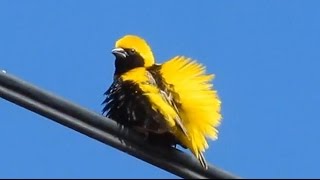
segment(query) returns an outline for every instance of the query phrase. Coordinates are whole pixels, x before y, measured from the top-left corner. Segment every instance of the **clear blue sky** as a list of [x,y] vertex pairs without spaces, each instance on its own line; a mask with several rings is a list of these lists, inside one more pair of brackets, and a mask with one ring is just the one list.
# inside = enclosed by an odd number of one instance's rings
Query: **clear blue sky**
[[[158,62],[162,62],[176,55],[185,55],[196,59],[207,66],[208,72],[216,74],[215,85],[222,100],[223,121],[220,127],[219,140],[210,143],[210,148],[205,155],[209,162],[239,176],[251,178],[311,178],[320,177],[319,164],[320,115],[319,111],[320,97],[320,20],[320,1],[209,1],[126,1],[88,1],[72,0],[60,1],[56,0],[46,1],[39,0],[19,1],[1,0],[0,5],[0,68],[25,80],[94,111],[100,113],[102,108],[103,94],[111,82],[114,69],[113,63],[114,57],[110,52],[116,39],[126,34],[136,34],[142,36],[151,44]],[[177,177],[135,158],[18,106],[0,99],[0,143],[0,177],[7,178],[104,178],[175,178]]]

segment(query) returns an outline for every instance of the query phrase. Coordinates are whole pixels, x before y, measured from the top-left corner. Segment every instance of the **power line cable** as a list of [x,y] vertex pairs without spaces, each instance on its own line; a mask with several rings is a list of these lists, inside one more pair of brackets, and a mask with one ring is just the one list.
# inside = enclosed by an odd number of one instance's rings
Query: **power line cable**
[[119,126],[116,122],[112,120],[55,95],[45,91],[2,70],[0,73],[0,97],[54,121],[97,140],[151,164],[183,178],[188,178],[232,179],[238,179],[240,178],[209,164],[207,170],[201,167],[197,160],[191,156],[179,150],[172,148],[166,148],[154,145],[152,145],[145,141],[143,136],[132,130],[124,127]]

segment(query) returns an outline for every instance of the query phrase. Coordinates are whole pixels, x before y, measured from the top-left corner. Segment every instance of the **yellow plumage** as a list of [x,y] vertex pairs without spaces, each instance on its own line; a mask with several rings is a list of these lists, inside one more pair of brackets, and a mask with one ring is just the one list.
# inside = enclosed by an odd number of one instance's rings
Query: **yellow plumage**
[[217,139],[217,130],[216,128],[220,123],[221,116],[220,111],[220,105],[221,103],[216,92],[212,88],[212,84],[209,83],[214,77],[214,75],[209,75],[205,74],[205,67],[188,58],[182,56],[178,56],[166,62],[161,67],[161,73],[165,81],[169,84],[173,85],[170,90],[174,92],[175,96],[173,98],[177,100],[181,105],[179,111],[183,124],[185,127],[189,138],[178,132],[178,137],[195,155],[198,159],[202,158],[204,150],[208,148],[206,137],[209,137],[213,139]]
[[136,68],[130,71],[129,71],[122,75],[122,80],[127,81],[131,81],[135,83],[139,84],[139,86],[143,92],[143,96],[144,94],[150,100],[152,107],[155,111],[157,111],[165,116],[166,122],[168,129],[173,127],[176,126],[175,119],[178,118],[178,115],[174,110],[166,101],[162,96],[159,88],[150,83],[151,74],[148,72],[146,68],[139,67],[141,68]]
[[[134,35],[126,35],[117,41],[115,45],[116,64],[115,79],[114,83],[106,93],[108,96],[106,100],[107,104],[105,111],[109,111],[109,116],[119,122],[124,122],[123,118],[129,118],[128,122],[135,124],[139,123],[140,128],[148,130],[152,129],[152,132],[172,134],[182,145],[187,147],[195,156],[206,169],[207,167],[203,153],[208,147],[207,138],[217,139],[218,133],[217,128],[220,123],[221,119],[220,109],[221,103],[216,92],[211,83],[215,75],[211,74],[206,74],[205,67],[201,64],[190,58],[182,56],[177,56],[160,65],[155,63],[154,57],[150,47],[144,39]],[[143,114],[143,117],[137,117],[137,114]],[[150,103],[150,108],[145,105]]]

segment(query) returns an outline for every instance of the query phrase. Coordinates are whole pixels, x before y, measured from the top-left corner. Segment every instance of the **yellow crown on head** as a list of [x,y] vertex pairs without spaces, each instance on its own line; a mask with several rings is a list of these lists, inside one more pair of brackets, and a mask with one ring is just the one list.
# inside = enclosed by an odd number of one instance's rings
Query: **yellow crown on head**
[[135,35],[125,35],[117,41],[116,40],[115,47],[116,48],[131,49],[135,49],[136,52],[143,58],[145,62],[144,66],[147,67],[152,66],[155,62],[154,57],[152,51],[150,47],[146,41],[140,37]]

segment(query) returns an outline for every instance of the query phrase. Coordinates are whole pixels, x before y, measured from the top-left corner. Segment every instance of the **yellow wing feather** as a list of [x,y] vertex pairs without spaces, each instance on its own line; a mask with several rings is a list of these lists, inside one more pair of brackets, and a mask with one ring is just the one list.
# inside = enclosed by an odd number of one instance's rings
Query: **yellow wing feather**
[[[139,85],[139,88],[143,91],[144,95],[148,98],[152,105],[152,107],[156,112],[160,112],[164,117],[166,121],[167,122],[165,122],[169,129],[175,127],[180,126],[181,122],[180,123],[181,120],[179,116],[172,106],[171,106],[160,91],[162,91],[156,86],[155,86],[153,82],[154,80],[151,75],[145,68],[141,67],[142,68],[136,68],[131,70],[127,72],[121,76],[122,80],[127,81],[131,81]],[[181,127],[182,130],[185,127]]]
[[199,160],[202,164],[206,166],[202,152],[209,147],[205,137],[216,139],[218,132],[216,128],[220,123],[221,119],[220,108],[220,101],[215,90],[213,90],[213,85],[209,82],[214,79],[214,75],[205,74],[205,67],[192,59],[181,56],[177,56],[161,65],[161,71],[162,76],[168,85],[169,83],[170,85],[169,89],[174,92],[174,99],[178,101],[181,105],[179,108],[179,114],[182,120],[182,123],[186,129],[189,138],[178,132],[176,132],[178,137],[182,143],[188,147],[191,151]]

